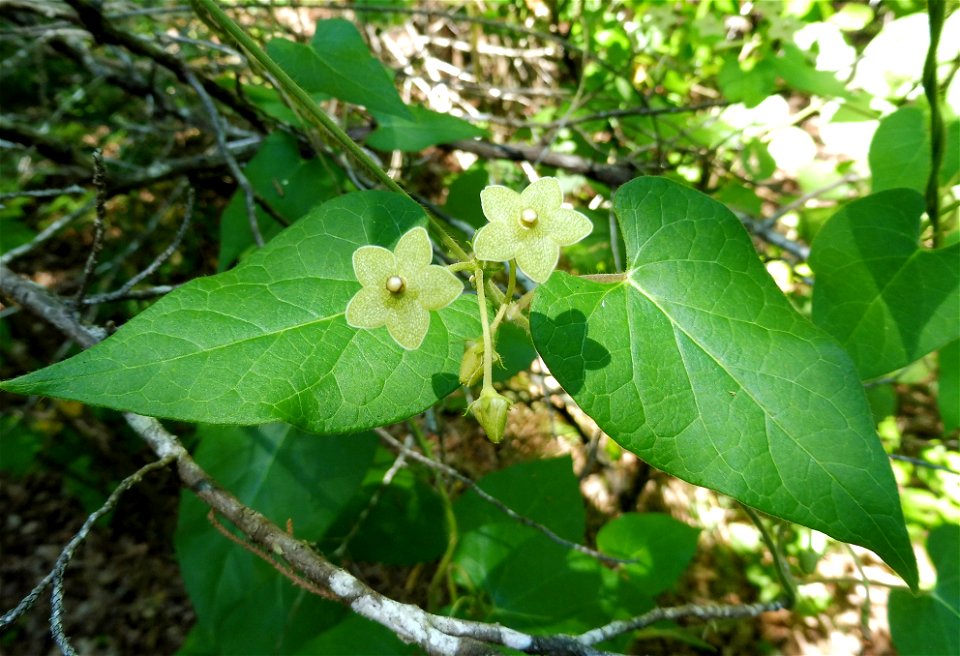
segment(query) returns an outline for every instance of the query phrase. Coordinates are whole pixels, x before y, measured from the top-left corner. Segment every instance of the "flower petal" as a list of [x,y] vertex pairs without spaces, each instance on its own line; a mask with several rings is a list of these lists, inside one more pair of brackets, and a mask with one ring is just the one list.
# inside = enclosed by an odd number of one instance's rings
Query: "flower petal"
[[514,222],[518,220],[522,211],[521,195],[504,186],[495,185],[485,187],[480,194],[482,211],[489,222]]
[[387,249],[377,246],[362,246],[354,252],[352,260],[356,277],[364,287],[381,287],[386,279],[397,272],[397,263],[394,254]]
[[516,260],[519,267],[526,275],[536,282],[541,283],[545,282],[556,267],[559,257],[559,246],[550,239],[547,238],[528,242],[516,253]]
[[415,350],[421,345],[429,327],[430,315],[419,303],[413,301],[403,304],[390,312],[387,322],[387,326],[389,333],[397,343],[407,350]]
[[413,282],[413,287],[417,292],[417,302],[426,309],[432,311],[442,309],[454,301],[463,292],[463,284],[451,271],[439,266],[431,265],[420,271]]
[[530,185],[520,193],[522,208],[533,208],[540,219],[559,208],[563,201],[563,195],[559,180],[552,177],[543,177]]
[[478,230],[475,236],[473,244],[475,254],[478,259],[488,261],[505,261],[515,257],[518,249],[519,241],[515,233],[520,229],[517,222],[507,223],[497,222],[488,224]]
[[402,275],[411,273],[429,265],[432,261],[433,255],[431,242],[427,232],[423,227],[415,227],[404,234],[397,243],[394,253]]
[[549,237],[560,246],[567,246],[578,242],[591,233],[593,228],[592,222],[586,216],[574,210],[560,208],[551,212],[543,218],[544,230]]
[[355,328],[376,328],[384,325],[388,321],[389,311],[386,305],[386,298],[390,293],[384,289],[373,287],[364,287],[355,294],[347,304],[345,315],[347,324]]

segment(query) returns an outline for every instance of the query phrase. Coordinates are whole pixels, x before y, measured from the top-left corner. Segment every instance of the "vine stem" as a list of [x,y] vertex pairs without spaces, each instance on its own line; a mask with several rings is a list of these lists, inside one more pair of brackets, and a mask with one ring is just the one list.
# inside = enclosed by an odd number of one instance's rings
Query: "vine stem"
[[795,604],[797,596],[797,586],[780,549],[757,512],[752,508],[744,504],[740,504],[745,512],[758,529],[764,542],[770,551],[775,564],[777,575],[784,589],[787,604],[790,608]]
[[[323,111],[316,102],[241,28],[218,6],[215,0],[190,0],[195,10],[202,20],[205,13],[222,31],[226,33],[279,83],[305,114],[311,119],[371,175],[388,189],[404,196],[416,204],[416,201],[394,180]],[[437,217],[425,210],[431,224],[440,236],[442,242],[457,259],[465,261],[470,259],[467,253],[447,232]]]
[[942,165],[944,145],[944,126],[940,108],[937,78],[937,52],[945,17],[945,0],[929,0],[928,7],[930,42],[924,65],[922,80],[924,91],[930,107],[931,153],[931,168],[925,191],[926,208],[933,234],[933,246],[938,247],[940,242],[939,227],[939,172]]

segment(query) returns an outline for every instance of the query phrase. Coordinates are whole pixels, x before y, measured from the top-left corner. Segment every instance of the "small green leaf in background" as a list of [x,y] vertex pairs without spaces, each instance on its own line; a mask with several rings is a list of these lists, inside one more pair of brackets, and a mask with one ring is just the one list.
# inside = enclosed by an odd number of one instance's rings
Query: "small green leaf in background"
[[938,406],[945,433],[949,433],[960,427],[960,341],[954,341],[940,349],[938,358],[939,366],[938,389]]
[[[552,541],[537,529],[520,525],[471,491],[459,498],[454,504],[460,538],[453,561],[458,581],[476,601],[481,600],[489,606],[482,619],[504,623],[513,628],[543,633],[584,631],[614,619],[624,619],[653,608],[653,598],[628,577],[607,568],[595,559]],[[479,486],[517,512],[546,526],[565,539],[582,543],[585,525],[583,502],[570,457],[519,463],[478,480]],[[667,558],[667,554],[655,553],[656,562]]]
[[597,536],[597,547],[605,553],[616,557],[639,561],[623,566],[633,585],[651,597],[671,588],[686,569],[695,554],[700,531],[674,519],[668,515],[657,513],[627,513],[611,521],[602,528]]
[[343,433],[383,425],[417,414],[457,388],[464,341],[479,334],[476,301],[466,295],[432,317],[428,334],[419,350],[407,351],[395,343],[384,328],[363,331],[348,327],[344,317],[345,304],[361,288],[353,273],[352,256],[357,247],[372,243],[391,248],[406,231],[427,221],[421,208],[404,197],[384,191],[350,193],[323,204],[230,271],[194,280],[164,297],[100,344],[67,360],[0,385],[6,391],[60,397],[153,416],[208,423],[249,425],[281,420],[318,433]]
[[748,62],[739,62],[735,56],[726,60],[718,76],[717,82],[725,97],[733,102],[743,102],[748,109],[755,107],[772,94],[775,90],[777,72],[772,63],[766,58],[757,60],[750,66]]
[[[405,566],[437,560],[443,555],[448,543],[448,538],[443,501],[435,490],[417,479],[410,470],[400,470],[388,486],[381,489],[380,480],[366,487],[359,497],[365,504],[356,510],[361,510],[369,503],[374,491],[380,489],[380,496],[349,543],[348,552],[352,560],[383,563],[389,565]],[[349,531],[356,519],[356,515],[347,518],[345,529]]]
[[877,129],[870,146],[869,155],[869,162],[873,180],[872,187],[874,192],[896,188],[909,188],[922,192],[925,188],[930,169],[930,142],[927,121],[922,110],[916,107],[904,107],[884,118]]
[[727,208],[698,192],[662,178],[644,177],[622,186],[613,200],[628,254],[625,279],[607,284],[556,273],[538,290],[531,309],[531,329],[536,347],[557,380],[609,436],[651,464],[687,481],[720,491],[764,512],[815,528],[836,538],[872,548],[914,587],[918,574],[888,459],[879,442],[857,372],[848,357],[836,343],[798,314],[768,275],[741,224]]
[[[219,534],[207,519],[208,507],[187,490],[182,496],[175,542],[184,582],[198,617],[194,648],[185,648],[184,653],[262,654],[290,652],[350,614],[348,610],[298,588],[269,565]],[[282,526],[290,519],[296,536],[306,540],[318,540],[357,492],[372,461],[377,445],[376,437],[368,434],[335,437],[308,435],[282,423],[248,428],[202,426],[198,431],[200,442],[194,458],[208,473],[243,502]]]
[[[445,213],[476,228],[480,228],[487,223],[478,199],[483,188],[489,185],[489,175],[482,160],[466,171],[456,176],[447,188],[447,197],[443,209]],[[466,237],[471,240],[474,236],[472,231]]]
[[[869,151],[869,163],[872,176],[872,190],[876,192],[896,188],[908,188],[924,193],[931,168],[931,146],[929,132],[929,117],[921,108],[911,106],[901,108],[884,118],[875,132]],[[960,119],[946,120],[944,155],[939,174],[941,186],[950,184],[957,175],[960,156]]]
[[44,443],[44,436],[33,431],[26,427],[21,420],[12,416],[0,417],[0,471],[8,473],[15,477],[23,476],[32,470]]
[[[282,131],[277,131],[265,138],[258,152],[244,167],[244,173],[254,190],[279,214],[291,224],[309,212],[312,208],[337,195],[344,181],[342,170],[326,157],[304,159],[300,156],[298,143],[294,137]],[[220,233],[220,249],[218,264],[221,271],[230,267],[243,252],[253,244],[244,191],[238,188],[221,216]],[[258,204],[256,208],[258,223],[262,236],[268,241],[282,230],[282,226]]]
[[941,656],[960,653],[960,548],[960,525],[942,525],[931,531],[927,543],[927,551],[937,571],[937,584],[933,590],[915,595],[906,590],[896,589],[891,591],[888,606],[888,618],[894,645],[901,656]]
[[317,22],[315,34],[309,46],[281,38],[273,39],[267,43],[267,53],[308,93],[320,92],[350,103],[363,106],[372,111],[408,118],[412,116],[400,98],[390,76],[382,63],[372,56],[360,33],[351,22],[341,19],[329,19]]
[[440,113],[418,106],[412,106],[408,108],[412,118],[388,114],[375,114],[379,126],[366,140],[367,145],[382,151],[396,150],[410,152],[416,152],[433,145],[442,144],[485,135],[485,131],[455,116]]
[[960,336],[960,243],[931,251],[919,247],[920,218],[924,206],[922,197],[913,190],[897,189],[877,193],[850,203],[835,214],[819,232],[812,245],[809,263],[817,275],[813,298],[813,320],[842,344],[854,360],[863,378],[871,378],[905,366]]
[[846,87],[832,72],[817,70],[813,62],[807,59],[807,55],[794,45],[783,44],[783,54],[774,59],[773,64],[776,71],[784,80],[790,88],[803,91],[826,98],[852,98]]

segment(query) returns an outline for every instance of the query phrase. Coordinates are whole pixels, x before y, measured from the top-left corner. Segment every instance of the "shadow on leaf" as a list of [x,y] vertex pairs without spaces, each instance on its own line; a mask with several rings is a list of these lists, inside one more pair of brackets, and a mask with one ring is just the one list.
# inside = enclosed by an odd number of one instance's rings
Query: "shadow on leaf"
[[543,337],[543,350],[549,353],[549,358],[552,363],[551,371],[567,392],[571,394],[577,394],[583,386],[587,370],[599,370],[609,365],[611,361],[610,353],[603,345],[588,336],[587,317],[578,310],[568,310],[554,317],[535,312],[531,314],[531,329]]

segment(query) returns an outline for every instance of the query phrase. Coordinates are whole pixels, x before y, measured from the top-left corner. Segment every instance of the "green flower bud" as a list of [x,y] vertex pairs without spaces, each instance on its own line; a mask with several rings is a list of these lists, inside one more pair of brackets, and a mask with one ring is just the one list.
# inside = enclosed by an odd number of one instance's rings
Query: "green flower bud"
[[483,362],[484,346],[482,341],[467,341],[463,358],[460,366],[459,379],[461,384],[469,387],[478,383],[482,377],[483,371]]
[[[483,361],[485,349],[482,341],[467,341],[465,345],[465,351],[461,363],[459,377],[461,384],[469,387],[477,384],[481,380],[483,373]],[[499,354],[494,352],[492,358],[493,364],[498,364],[501,360]]]
[[489,387],[483,390],[478,399],[471,404],[469,409],[482,427],[491,441],[496,444],[502,441],[508,415],[512,402]]

